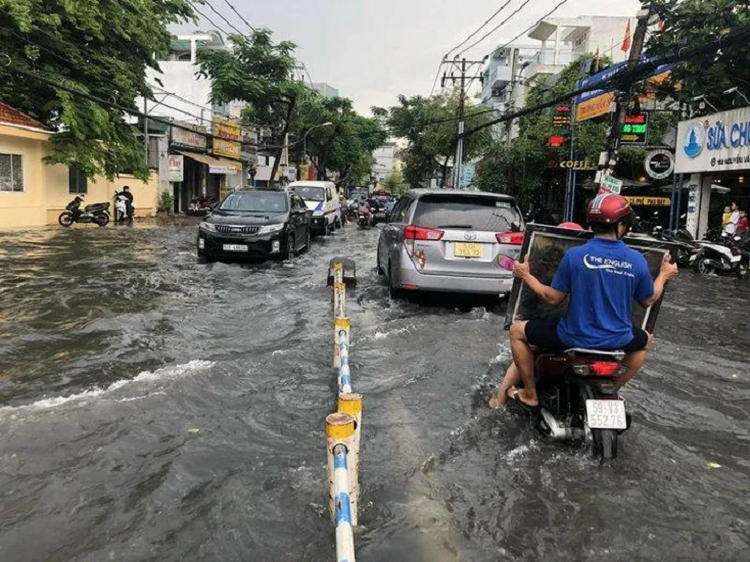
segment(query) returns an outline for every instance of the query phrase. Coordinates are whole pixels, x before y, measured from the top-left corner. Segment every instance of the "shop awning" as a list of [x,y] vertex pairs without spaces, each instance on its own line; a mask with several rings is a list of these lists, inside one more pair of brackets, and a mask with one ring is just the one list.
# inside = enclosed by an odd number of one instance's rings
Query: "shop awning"
[[201,154],[184,151],[177,151],[177,152],[198,162],[209,166],[209,173],[220,174],[231,174],[240,173],[242,170],[242,163],[237,161],[205,154]]

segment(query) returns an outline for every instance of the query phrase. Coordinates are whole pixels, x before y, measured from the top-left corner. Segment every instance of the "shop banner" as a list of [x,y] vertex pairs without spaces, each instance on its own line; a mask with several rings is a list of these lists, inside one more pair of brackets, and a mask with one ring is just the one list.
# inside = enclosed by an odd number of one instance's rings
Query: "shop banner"
[[750,169],[750,106],[681,122],[678,124],[675,173],[698,173]]
[[169,170],[168,176],[169,182],[179,183],[184,181],[184,156],[180,155],[169,155],[168,162]]
[[606,93],[580,103],[576,107],[576,121],[582,121],[595,118],[610,113],[612,104],[615,100],[615,93]]
[[207,139],[205,127],[201,127],[180,121],[173,122],[180,127],[172,125],[171,132],[171,144],[172,148],[189,150],[195,152],[207,152]]
[[241,129],[239,125],[222,119],[215,118],[213,122],[213,154],[235,159],[240,161],[241,155]]
[[671,205],[671,199],[667,197],[634,196],[625,196],[625,198],[631,205],[636,206],[667,206],[667,207]]

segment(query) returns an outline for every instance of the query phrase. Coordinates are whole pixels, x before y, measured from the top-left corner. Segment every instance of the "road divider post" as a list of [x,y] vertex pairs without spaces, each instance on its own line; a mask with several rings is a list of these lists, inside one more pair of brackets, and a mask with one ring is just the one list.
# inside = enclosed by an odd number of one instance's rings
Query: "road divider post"
[[351,513],[352,525],[356,527],[358,524],[358,512],[360,492],[359,477],[359,467],[363,402],[362,395],[355,393],[347,393],[343,394],[339,394],[337,408],[339,413],[343,413],[351,415],[355,420],[354,432],[348,452],[347,458],[351,504]]
[[328,466],[329,498],[329,510],[335,525],[337,562],[355,562],[351,497],[349,468],[350,458],[355,430],[355,417],[342,411],[326,416],[326,431]]

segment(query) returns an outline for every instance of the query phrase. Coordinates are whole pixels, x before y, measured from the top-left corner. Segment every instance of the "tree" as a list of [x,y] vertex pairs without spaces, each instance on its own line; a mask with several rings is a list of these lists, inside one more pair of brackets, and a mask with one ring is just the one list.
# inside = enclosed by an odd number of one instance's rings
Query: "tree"
[[[436,172],[440,172],[441,182],[445,185],[449,165],[456,151],[458,121],[457,117],[459,102],[458,95],[454,93],[426,98],[419,96],[408,98],[399,95],[399,104],[388,109],[373,108],[373,113],[386,123],[392,136],[405,139],[408,144],[402,151],[402,158],[405,164],[404,177],[410,186],[418,186],[431,179]],[[464,156],[466,160],[471,160],[484,151],[491,142],[491,129],[485,129],[466,138]],[[465,108],[467,130],[480,126],[491,119],[492,112],[485,107],[473,105],[469,100]]]
[[[187,0],[165,0],[134,3],[54,0],[0,0],[0,43],[12,66],[22,71],[43,77],[55,85],[30,78],[0,64],[0,100],[32,116],[57,132],[52,138],[52,152],[46,161],[50,163],[77,164],[88,177],[101,173],[111,178],[124,170],[130,170],[140,179],[147,179],[149,174],[139,133],[127,120],[128,112],[138,112],[135,101],[140,96],[153,97],[145,78],[147,67],[158,69],[157,56],[168,51],[172,37],[166,26],[187,20],[194,14]],[[61,89],[58,85],[110,102],[99,103]]]
[[[652,4],[653,10],[662,17],[663,25],[662,31],[652,34],[646,45],[646,51],[649,55],[662,56],[677,52],[681,49],[694,47],[712,40],[726,32],[750,25],[750,2],[739,0],[655,0]],[[682,98],[688,100],[703,94],[718,109],[730,108],[735,99],[722,93],[729,89],[738,86],[745,96],[750,97],[750,67],[747,63],[750,58],[750,46],[746,43],[720,48],[713,54],[676,64],[672,72],[674,80],[681,85]]]
[[387,176],[382,183],[385,188],[393,195],[402,195],[407,191],[409,186],[404,180],[403,174],[398,169]]
[[278,132],[274,166],[271,177],[275,177],[281,158],[282,144],[288,133],[299,101],[307,93],[303,83],[292,79],[295,62],[294,54],[295,44],[288,41],[273,43],[271,30],[258,28],[249,36],[234,34],[229,36],[230,48],[226,50],[198,49],[197,59],[201,75],[209,78],[212,84],[212,101],[219,103],[228,103],[232,101],[243,101],[247,104],[243,112],[243,119],[247,124],[270,128]]
[[[369,177],[373,161],[372,152],[384,143],[387,137],[387,133],[376,119],[362,117],[354,111],[352,101],[346,98],[328,98],[311,91],[299,105],[299,113],[294,123],[297,137],[306,137],[307,153],[318,173],[318,179],[327,180],[329,171],[339,174],[340,182],[362,180],[365,176]],[[302,148],[297,142],[298,150]],[[326,126],[320,126],[326,123],[331,123]]]
[[[553,127],[554,108],[522,117],[519,121],[519,135],[509,147],[502,143],[494,144],[477,166],[477,186],[482,190],[507,193],[516,197],[523,206],[551,197],[561,199],[564,190],[560,188],[560,171],[546,167],[549,161],[569,160],[569,145],[562,149],[548,147],[549,136],[562,133]],[[526,99],[525,107],[529,108],[559,97],[575,89],[575,83],[583,77],[582,68],[585,56],[572,62],[558,75],[553,83],[549,78],[541,80],[531,87]],[[599,153],[605,145],[608,122],[588,120],[575,124],[575,147],[574,160],[597,161]],[[564,130],[563,134],[569,135],[569,131]]]

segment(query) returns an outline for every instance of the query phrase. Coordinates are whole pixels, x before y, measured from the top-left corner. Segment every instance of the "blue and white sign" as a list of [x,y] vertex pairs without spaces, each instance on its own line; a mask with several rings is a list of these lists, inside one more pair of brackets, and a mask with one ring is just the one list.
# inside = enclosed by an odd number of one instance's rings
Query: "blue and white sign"
[[677,137],[675,173],[692,173],[750,169],[750,107],[727,111],[679,123]]
[[[579,81],[577,85],[577,89],[597,86],[609,80],[618,74],[625,71],[627,66],[627,61],[623,61],[612,65],[597,74],[590,76]],[[610,83],[602,86],[602,88],[583,93],[575,97],[574,101],[577,104],[614,90],[616,85]],[[651,76],[658,76],[672,69],[673,64],[663,64],[657,66],[651,74]],[[653,57],[642,56],[639,62],[644,63],[654,61]]]

